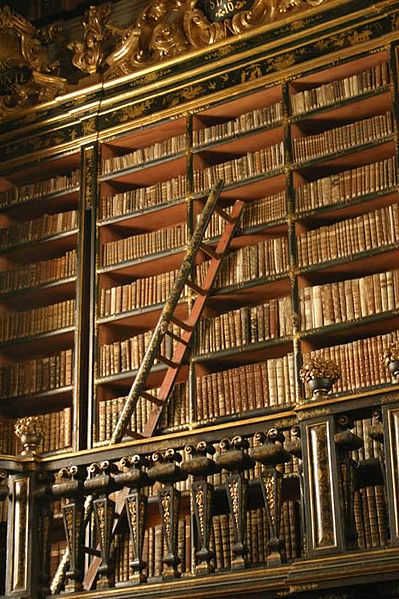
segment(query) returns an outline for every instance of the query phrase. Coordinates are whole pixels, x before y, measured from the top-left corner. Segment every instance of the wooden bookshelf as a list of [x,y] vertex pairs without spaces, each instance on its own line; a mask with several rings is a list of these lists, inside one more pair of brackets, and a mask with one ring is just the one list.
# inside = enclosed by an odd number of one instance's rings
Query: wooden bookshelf
[[[109,458],[115,475],[114,461],[135,451],[146,456],[144,470],[163,460],[170,438],[177,469],[184,458],[184,447],[206,437],[217,462],[224,451],[223,444],[242,434],[246,467],[218,466],[207,480],[214,485],[209,546],[215,577],[232,572],[240,543],[247,546],[244,562],[259,569],[267,563],[269,571],[329,555],[330,548],[317,548],[308,530],[303,540],[304,522],[310,522],[309,455],[292,452],[277,470],[283,479],[279,563],[269,563],[271,542],[261,485],[264,466],[253,458],[257,433],[278,425],[282,455],[294,437],[293,427],[299,420],[302,432],[328,418],[330,445],[346,467],[334,436],[349,413],[347,429],[356,432],[365,442],[347,458],[359,462],[359,479],[353,493],[353,517],[359,545],[341,539],[341,549],[378,550],[390,543],[386,481],[372,460],[384,460],[382,442],[370,436],[376,406],[387,411],[398,389],[382,360],[384,352],[399,336],[399,224],[397,79],[390,49],[337,58],[330,66],[307,66],[277,77],[277,83],[249,82],[229,97],[218,94],[171,117],[160,114],[122,134],[102,132],[96,142],[94,182],[88,199],[84,152],[68,154],[44,164],[37,163],[3,177],[0,183],[0,224],[4,231],[45,217],[76,211],[78,224],[62,231],[5,243],[0,249],[0,430],[0,454],[18,450],[10,438],[17,417],[39,414],[50,431],[41,448],[46,464],[66,467],[76,459],[80,469]],[[220,177],[225,181],[219,203],[227,213],[236,199],[245,202],[242,220],[213,287],[183,368],[151,442],[139,438],[151,408],[139,400],[122,444],[107,448],[183,256],[208,192]],[[157,495],[164,481],[155,478],[144,487],[148,503],[143,545],[143,579],[154,585],[161,583],[165,543]],[[192,479],[177,476],[171,483],[182,495],[176,518],[177,578],[193,580],[196,569],[194,524],[189,492]],[[309,358],[333,360],[342,372],[331,393],[316,401],[301,381],[300,368]],[[126,520],[120,520],[114,538],[116,588],[129,588],[133,550]],[[228,482],[232,471],[246,481],[245,534],[242,540],[234,540]],[[53,574],[65,545],[59,510],[50,543]],[[49,323],[50,308],[65,302],[74,302],[68,322]],[[146,384],[156,398],[166,368],[157,360]],[[196,291],[187,287],[175,315],[183,320],[189,317]],[[214,249],[222,228],[218,215],[212,220],[204,242]],[[200,285],[208,260],[202,255],[193,266],[193,280]],[[338,466],[332,486],[335,502],[341,491]],[[27,322],[47,307],[35,332]],[[173,341],[164,342],[165,357],[172,358]],[[25,312],[24,329],[13,312]],[[302,437],[300,443],[311,453],[310,441]],[[27,379],[42,383],[29,391]],[[103,496],[116,490],[110,483]],[[68,449],[85,451],[63,455]]]
[[76,154],[51,160],[41,165],[14,172],[3,179],[0,214],[2,239],[0,250],[1,273],[0,314],[1,327],[0,342],[1,384],[0,417],[4,423],[8,423],[8,436],[16,452],[16,440],[13,429],[17,417],[40,414],[45,433],[42,446],[43,453],[65,451],[73,446],[73,414],[76,401],[74,351],[79,334],[76,303],[78,279],[80,157]]

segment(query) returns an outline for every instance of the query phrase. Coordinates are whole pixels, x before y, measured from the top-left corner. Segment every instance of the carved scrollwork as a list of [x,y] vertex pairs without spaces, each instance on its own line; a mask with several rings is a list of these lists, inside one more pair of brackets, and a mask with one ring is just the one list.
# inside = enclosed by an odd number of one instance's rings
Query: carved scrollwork
[[73,52],[72,63],[80,70],[89,74],[96,73],[104,58],[106,41],[110,36],[110,30],[106,27],[111,14],[111,4],[104,4],[99,6],[90,6],[85,13],[82,23],[84,33],[82,42],[73,42],[68,46]]
[[[328,0],[253,0],[248,3],[240,0],[233,3],[234,11],[229,11],[223,19],[223,10],[217,10],[217,19],[210,20],[207,6],[212,0],[205,0],[201,4],[200,0],[151,0],[129,27],[121,28],[108,23],[109,15],[106,8],[92,7],[87,11],[83,23],[84,32],[82,41],[73,43],[70,47],[74,49],[73,65],[85,72],[92,73],[104,70],[106,80],[125,75],[175,57],[191,50],[202,48],[227,39],[232,36],[277,20],[294,10],[319,6]],[[107,53],[106,46],[111,38],[111,51]]]
[[[0,10],[0,117],[6,116],[17,109],[21,109],[40,102],[44,102],[52,99],[64,90],[66,84],[66,80],[58,76],[59,66],[58,62],[50,61],[47,48],[43,42],[44,38],[43,33],[37,29],[25,18],[12,12],[9,7],[6,6]],[[50,31],[48,35],[53,35]]]

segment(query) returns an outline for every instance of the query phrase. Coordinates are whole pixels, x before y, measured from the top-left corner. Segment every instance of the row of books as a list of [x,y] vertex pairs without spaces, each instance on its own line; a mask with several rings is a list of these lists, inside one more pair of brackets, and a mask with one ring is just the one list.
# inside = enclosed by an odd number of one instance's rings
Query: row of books
[[300,294],[301,323],[303,329],[311,329],[367,317],[378,313],[399,309],[399,270],[379,273],[360,278],[330,283],[301,289]]
[[347,202],[361,196],[392,189],[397,185],[398,181],[395,156],[383,160],[318,179],[300,186],[296,191],[296,207],[299,212],[309,211],[324,207]]
[[[297,161],[307,160],[366,143],[375,141],[392,133],[392,117],[390,112],[383,115],[379,115],[316,135],[294,139],[294,154]],[[194,191],[199,192],[208,189],[221,179],[227,184],[237,182],[284,166],[284,143],[281,143],[247,154],[237,159],[194,171]],[[146,208],[166,203],[173,200],[185,197],[188,193],[187,178],[182,175],[147,187],[139,188],[110,196],[103,196],[100,201],[100,220],[125,215]],[[372,191],[374,184],[378,191],[378,181],[376,173],[373,184],[373,173],[367,170],[364,174],[354,173],[359,191],[363,189]],[[389,181],[395,176],[390,172],[383,175]],[[346,182],[348,174],[341,173]],[[344,188],[344,198],[349,192]],[[379,169],[379,176],[383,177]],[[304,190],[303,194],[310,193]],[[364,181],[360,183],[362,176]]]
[[283,218],[287,216],[287,199],[285,191],[280,191],[282,192],[275,193],[251,202],[247,204],[244,209],[241,220],[241,225],[243,229],[275,221]]
[[292,110],[294,115],[300,114],[321,108],[354,97],[368,93],[389,84],[390,80],[388,65],[384,62],[366,70],[354,74],[345,78],[329,82],[314,88],[304,90],[291,96]]
[[67,349],[55,354],[40,358],[22,361],[0,367],[0,399],[5,399],[19,396],[23,396],[45,392],[55,389],[65,387],[72,385],[73,363],[73,353],[72,349]]
[[194,191],[199,192],[209,189],[215,185],[219,180],[223,180],[226,185],[233,183],[242,181],[242,180],[276,170],[284,166],[284,142],[280,143],[263,148],[254,152],[250,152],[240,157],[233,160],[212,165],[201,170],[195,170],[193,174],[194,186]]
[[66,540],[60,541],[52,541],[50,544],[49,568],[49,572],[51,579],[56,575],[57,569],[62,558],[66,550]]
[[102,196],[99,203],[99,220],[105,220],[114,217],[136,212],[146,208],[152,207],[166,203],[175,199],[183,198],[187,195],[189,191],[187,179],[185,175],[181,175],[155,184],[147,187],[140,187],[135,189],[112,195]]
[[341,377],[334,387],[334,392],[357,392],[359,389],[391,383],[391,376],[383,361],[384,352],[388,349],[389,345],[399,339],[399,331],[358,340],[342,344],[315,350],[309,353],[311,358],[321,358],[334,361],[339,367],[341,371]]
[[295,384],[294,359],[292,353],[280,358],[273,358],[261,363],[247,364],[231,369],[217,371],[196,379],[197,395],[196,394],[197,417],[198,421],[206,421],[221,417],[238,413],[242,414],[257,409],[284,406],[295,403]]
[[[243,230],[260,225],[266,224],[283,218],[287,216],[287,202],[286,193],[283,191],[247,203],[244,208],[240,223]],[[214,213],[211,218],[205,234],[205,239],[211,239],[222,234],[225,222],[218,213]],[[227,213],[231,213],[231,208],[229,205],[225,210]]]
[[99,313],[100,317],[105,317],[138,309],[147,306],[156,305],[165,302],[170,293],[176,278],[178,271],[174,270],[136,280],[131,283],[100,290],[99,305]]
[[[166,557],[167,551],[166,542],[161,523],[148,527],[144,531],[143,560],[146,565],[145,573],[149,581],[160,579],[162,575],[163,567],[163,558]],[[192,568],[192,550],[191,527],[191,519],[189,514],[179,516],[177,524],[177,554],[179,559],[178,570],[181,576],[190,575]],[[115,578],[117,584],[128,581],[131,571],[130,564],[133,559],[133,554],[130,537],[127,530],[116,535],[115,542]]]
[[105,159],[102,164],[102,174],[108,174],[131,167],[143,165],[147,162],[158,160],[184,151],[186,146],[186,137],[184,133],[183,135],[174,136],[155,143],[149,146],[142,148],[138,148],[133,151],[126,154]]
[[200,320],[198,327],[198,352],[201,354],[245,346],[270,339],[292,335],[291,297],[283,297],[270,300],[262,305],[252,306],[245,306],[235,310],[227,312],[216,317]]
[[301,162],[322,157],[369,143],[373,143],[379,139],[383,139],[393,133],[393,123],[391,111],[387,113],[360,120],[340,127],[336,127],[318,134],[295,138],[293,141],[293,154],[295,162]]
[[[248,562],[252,565],[265,564],[269,553],[269,530],[265,507],[245,511],[246,531],[244,542],[248,550]],[[232,522],[229,514],[213,515],[211,533],[210,548],[214,556],[213,563],[216,571],[230,570],[234,557],[233,553],[234,539]],[[301,543],[299,531],[299,513],[297,500],[289,499],[282,503],[281,530],[283,561],[291,561],[300,555],[301,549]],[[163,529],[161,524],[146,528],[144,535],[143,560],[146,565],[146,575],[150,581],[161,577],[163,569],[162,559],[167,555],[167,549]],[[182,576],[192,574],[194,564],[193,559],[192,533],[189,514],[180,517],[177,524],[177,555],[180,561],[178,569]],[[126,582],[129,577],[129,562],[132,558],[131,540],[126,532],[118,537],[116,543],[116,582]]]
[[396,243],[399,239],[399,204],[394,204],[356,217],[319,228],[297,236],[298,250],[298,261],[301,266],[305,266],[351,256],[374,248],[378,248]]
[[[41,422],[43,433],[43,438],[38,447],[38,453],[46,453],[70,447],[72,444],[72,440],[71,436],[72,432],[72,412],[69,406],[60,411],[52,412],[40,415],[39,418]],[[20,443],[14,432],[14,428],[16,423],[15,419],[0,420],[0,453],[15,455],[19,453],[21,449]]]
[[43,197],[54,193],[58,193],[74,189],[80,185],[80,170],[76,170],[64,175],[58,175],[49,179],[32,183],[16,186],[6,191],[0,193],[0,208],[3,208],[30,200],[39,199]]
[[169,249],[182,247],[187,243],[187,224],[179,224],[139,235],[135,235],[109,242],[103,245],[102,261],[103,266],[108,266],[129,260],[133,260],[145,256],[158,253]]
[[[265,240],[253,245],[242,248],[225,256],[223,260],[222,266],[217,276],[215,285],[220,288],[229,286],[248,281],[265,278],[280,274],[287,272],[289,264],[288,245],[287,237],[276,237],[276,238]],[[203,281],[207,269],[207,265],[204,261],[197,269],[197,275],[199,282]]]
[[[201,422],[211,421],[217,418],[235,414],[241,414],[264,408],[273,408],[295,404],[295,380],[293,355],[289,354],[281,358],[270,359],[265,362],[244,365],[236,368],[210,373],[196,379],[196,419]],[[190,423],[194,417],[190,412],[188,388],[187,384],[177,384],[160,419],[159,430],[182,426]],[[126,398],[126,396],[98,401],[98,414],[97,441],[102,442],[109,440],[121,414]],[[132,415],[131,422],[131,430],[141,433],[149,415],[151,403],[140,398]],[[157,390],[152,388],[151,393],[157,395]]]
[[282,102],[277,102],[269,106],[253,109],[253,110],[242,114],[233,119],[203,128],[194,129],[193,134],[193,147],[204,145],[218,141],[231,136],[237,136],[251,130],[272,125],[279,122],[282,118],[283,114]]
[[[354,509],[355,523],[359,547],[368,549],[374,547],[383,546],[387,544],[388,540],[388,525],[386,501],[383,484],[372,484],[370,483],[355,490],[354,497]],[[374,459],[383,461],[383,449],[382,444],[377,441],[370,438],[369,433],[372,422],[370,418],[366,418],[361,420],[356,420],[354,431],[364,442],[364,446],[352,453],[353,457],[356,461]]]
[[2,315],[0,319],[0,342],[6,342],[15,339],[37,335],[55,330],[62,329],[74,326],[76,317],[76,303],[75,299],[70,299],[54,304],[37,308],[24,312],[12,312]]
[[[148,344],[152,335],[152,329],[129,338],[112,342],[114,343],[100,345],[99,350],[99,377],[105,377],[124,372],[133,370],[138,368],[143,358]],[[174,340],[166,334],[161,342],[160,355],[170,359],[172,358],[174,347]],[[181,335],[181,329],[175,325],[170,325],[171,332],[178,336]]]
[[6,293],[19,290],[33,288],[54,281],[60,281],[64,279],[76,276],[77,264],[77,254],[75,248],[56,258],[22,265],[17,268],[0,272],[0,293]]
[[[165,428],[174,427],[186,424],[191,420],[189,411],[188,392],[188,388],[186,384],[176,384],[166,407],[162,414],[159,426],[160,431]],[[124,396],[115,398],[98,401],[98,412],[97,441],[101,443],[110,439],[120,416],[127,398]],[[130,427],[132,431],[142,432],[145,424],[149,417],[150,411],[152,407],[149,402],[140,397],[133,412],[131,419]],[[152,389],[151,393],[156,396],[159,389]]]
[[76,229],[78,225],[78,212],[74,210],[52,214],[45,214],[38,218],[33,220],[21,222],[6,228],[0,229],[0,248],[6,248],[10,246],[22,244],[29,242],[36,241],[50,237],[56,234]]

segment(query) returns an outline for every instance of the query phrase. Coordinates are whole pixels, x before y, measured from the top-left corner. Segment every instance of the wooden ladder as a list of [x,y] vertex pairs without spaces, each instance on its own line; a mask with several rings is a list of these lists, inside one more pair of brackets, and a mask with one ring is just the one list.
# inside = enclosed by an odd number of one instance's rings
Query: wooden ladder
[[[126,400],[121,414],[114,430],[110,443],[114,444],[120,442],[130,427],[130,420],[140,397],[152,404],[147,420],[144,425],[142,433],[131,433],[136,438],[147,438],[152,437],[179,375],[197,323],[200,319],[210,293],[212,289],[222,261],[233,237],[245,203],[239,199],[235,202],[230,213],[218,207],[217,204],[223,184],[219,182],[211,192],[202,210],[171,292],[164,306]],[[203,242],[205,231],[214,212],[218,213],[226,223],[215,249],[211,248]],[[188,320],[182,320],[176,317],[175,312],[186,285],[194,291],[196,295]],[[156,359],[167,366],[157,396],[147,391],[148,379]],[[201,285],[196,284],[192,279],[193,270],[198,252],[205,254],[210,258],[207,263],[207,269]],[[161,344],[167,335],[174,344],[173,358],[161,355]],[[171,330],[171,325],[175,325],[182,331],[178,335]]]
[[[236,231],[245,203],[237,199],[229,213],[217,206],[223,184],[221,180],[210,193],[200,215],[172,290],[165,304],[127,398],[122,412],[113,433],[110,444],[119,443],[127,432],[138,438],[147,438],[152,436],[172,391],[181,369],[197,323],[201,317],[204,308],[215,281],[224,256]],[[140,397],[144,400],[151,402],[152,406],[142,434],[130,432],[130,419]],[[212,216],[216,211],[225,222],[223,231],[214,250],[203,242],[206,229]],[[187,320],[181,320],[175,316],[175,310],[182,296],[185,284],[197,293]],[[156,359],[167,366],[157,397],[147,391],[147,381]],[[123,488],[115,494],[115,519],[112,532],[116,531],[125,508],[125,500],[129,492],[129,488]],[[102,561],[100,557],[94,556],[84,577],[83,586],[84,590],[91,590]],[[200,252],[210,258],[207,262],[207,268],[200,286],[191,279],[197,256]],[[173,357],[169,359],[160,354],[161,343],[165,335],[169,335],[175,343]],[[179,336],[169,330],[171,324],[177,325],[182,331]]]

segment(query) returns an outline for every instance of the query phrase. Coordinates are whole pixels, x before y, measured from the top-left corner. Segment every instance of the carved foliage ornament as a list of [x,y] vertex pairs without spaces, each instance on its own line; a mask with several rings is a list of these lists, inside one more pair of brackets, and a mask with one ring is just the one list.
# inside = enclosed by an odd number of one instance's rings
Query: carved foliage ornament
[[23,17],[12,12],[9,7],[0,8],[0,116],[5,116],[16,109],[27,107],[34,104],[50,100],[63,91],[66,84],[66,80],[58,76],[58,63],[49,60],[46,44],[55,32],[55,29],[47,32],[47,38],[27,20]]
[[90,8],[85,15],[83,22],[83,41],[71,43],[70,47],[74,52],[73,63],[77,68],[89,74],[103,70],[107,79],[125,75],[130,73],[175,57],[192,50],[203,48],[264,24],[277,21],[296,9],[319,6],[328,0],[151,0],[129,27],[121,28],[109,24],[110,9],[108,4]]

